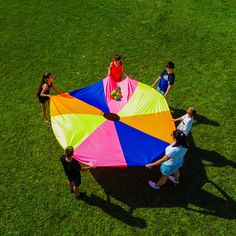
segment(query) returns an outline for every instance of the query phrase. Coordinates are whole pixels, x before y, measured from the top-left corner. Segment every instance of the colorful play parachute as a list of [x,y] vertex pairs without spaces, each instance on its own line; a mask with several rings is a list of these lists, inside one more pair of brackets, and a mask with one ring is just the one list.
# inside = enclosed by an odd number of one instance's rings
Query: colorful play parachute
[[[67,146],[73,146],[75,150],[74,154],[74,158],[85,164],[96,166],[115,166],[119,167],[136,166],[143,166],[158,159],[163,156],[165,149],[173,140],[171,134],[175,127],[165,98],[154,89],[142,83],[127,77],[123,81],[116,83],[112,81],[108,76],[106,78],[90,86],[62,95],[51,96],[50,101],[51,120],[54,133],[58,141],[63,148]],[[120,101],[116,100],[111,96],[111,92],[119,86],[122,96]]]

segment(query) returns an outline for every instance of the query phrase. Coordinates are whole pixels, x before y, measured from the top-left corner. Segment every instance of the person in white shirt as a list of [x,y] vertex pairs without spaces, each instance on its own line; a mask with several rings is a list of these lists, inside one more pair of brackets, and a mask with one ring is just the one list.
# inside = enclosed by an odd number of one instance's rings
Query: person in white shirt
[[186,136],[188,136],[189,133],[192,126],[194,117],[196,114],[196,109],[192,107],[191,107],[189,108],[188,108],[187,112],[188,113],[183,116],[172,120],[175,122],[181,121],[180,122],[178,126],[177,129],[183,131]]
[[[152,163],[146,165],[145,167],[146,167],[150,169],[154,166],[159,165],[161,164],[160,169],[162,173],[162,174],[161,178],[157,181],[157,183],[150,180],[148,181],[149,186],[155,189],[158,189],[167,182],[168,179],[174,183],[175,185],[179,184],[179,180],[180,176],[179,168],[183,165],[184,157],[188,149],[187,142],[187,138],[185,134],[181,131],[179,130],[175,130],[172,135],[175,142],[166,147],[165,154],[162,158]],[[173,174],[174,176],[171,175]]]

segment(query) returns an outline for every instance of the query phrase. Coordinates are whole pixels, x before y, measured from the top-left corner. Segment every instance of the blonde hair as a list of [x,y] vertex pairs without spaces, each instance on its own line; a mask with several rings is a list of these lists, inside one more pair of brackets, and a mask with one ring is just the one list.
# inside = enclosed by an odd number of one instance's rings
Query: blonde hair
[[188,107],[188,112],[191,112],[191,115],[194,116],[196,115],[196,109],[194,107],[190,107],[189,109]]

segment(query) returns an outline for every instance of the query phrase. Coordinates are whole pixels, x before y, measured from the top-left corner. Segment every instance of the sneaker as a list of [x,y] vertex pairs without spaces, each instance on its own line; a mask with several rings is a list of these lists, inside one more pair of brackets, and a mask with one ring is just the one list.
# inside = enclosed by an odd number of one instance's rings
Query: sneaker
[[155,189],[160,189],[160,187],[154,182],[149,180],[149,183],[148,181],[149,186]]
[[172,182],[173,182],[175,186],[179,185],[179,181],[176,181],[175,177],[173,176],[169,176],[168,179]]
[[74,190],[73,190],[69,188],[68,187],[68,192],[73,193],[74,193]]
[[77,198],[75,199],[83,199],[85,197],[86,193],[84,192],[80,192],[80,195],[75,197]]

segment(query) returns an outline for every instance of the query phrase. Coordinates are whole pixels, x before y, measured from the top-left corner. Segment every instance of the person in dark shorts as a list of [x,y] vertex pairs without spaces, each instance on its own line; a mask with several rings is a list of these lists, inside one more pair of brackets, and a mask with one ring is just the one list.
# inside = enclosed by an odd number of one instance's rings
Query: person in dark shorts
[[158,83],[157,88],[158,92],[162,94],[162,95],[166,97],[170,90],[173,84],[174,84],[175,78],[174,70],[175,66],[173,62],[168,62],[166,66],[166,68],[154,82],[152,85],[153,88],[158,81]]
[[86,194],[84,193],[79,191],[79,186],[81,183],[81,176],[80,171],[87,170],[91,168],[90,166],[85,166],[81,167],[80,163],[76,160],[72,158],[74,151],[73,147],[72,146],[68,146],[65,150],[64,154],[61,156],[60,160],[62,164],[66,175],[68,179],[68,183],[69,189],[71,192],[71,193],[75,193],[75,197],[79,199],[83,197]]
[[49,102],[50,96],[50,91],[52,87],[58,94],[59,94],[63,93],[53,84],[54,80],[54,75],[53,77],[52,73],[44,73],[44,74],[41,81],[40,85],[38,89],[37,95],[40,103],[41,105],[42,114],[46,123],[51,124],[51,123],[47,117],[46,110],[46,102]]

